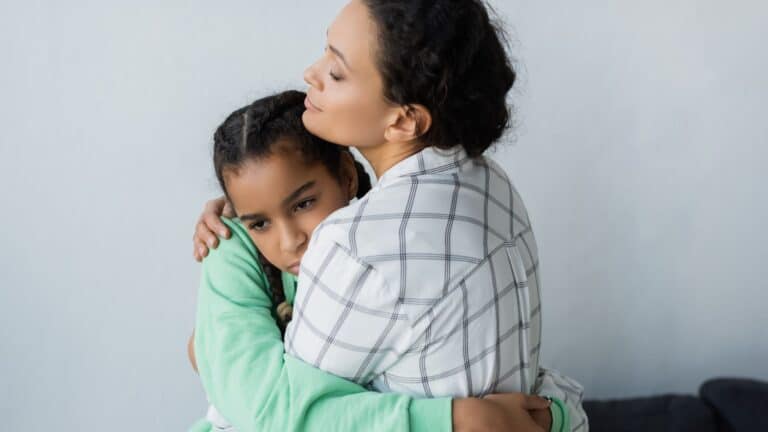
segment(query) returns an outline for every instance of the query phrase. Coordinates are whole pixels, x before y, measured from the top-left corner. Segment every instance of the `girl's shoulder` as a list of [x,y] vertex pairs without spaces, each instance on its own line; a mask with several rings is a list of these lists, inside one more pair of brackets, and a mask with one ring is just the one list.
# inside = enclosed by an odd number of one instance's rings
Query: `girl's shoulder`
[[249,254],[256,258],[258,257],[258,250],[248,234],[246,228],[236,219],[222,217],[221,220],[230,230],[231,234],[230,238],[226,239],[219,237],[219,246],[213,251],[225,251],[229,253],[237,251]]

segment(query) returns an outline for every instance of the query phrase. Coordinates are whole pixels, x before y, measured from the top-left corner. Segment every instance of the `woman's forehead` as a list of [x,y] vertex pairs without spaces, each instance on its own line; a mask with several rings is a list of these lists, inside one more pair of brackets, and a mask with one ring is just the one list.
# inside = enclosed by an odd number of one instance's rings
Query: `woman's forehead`
[[375,25],[362,1],[353,0],[343,8],[328,28],[327,35],[327,41],[331,51],[352,69],[364,66],[371,63],[372,53],[375,47]]

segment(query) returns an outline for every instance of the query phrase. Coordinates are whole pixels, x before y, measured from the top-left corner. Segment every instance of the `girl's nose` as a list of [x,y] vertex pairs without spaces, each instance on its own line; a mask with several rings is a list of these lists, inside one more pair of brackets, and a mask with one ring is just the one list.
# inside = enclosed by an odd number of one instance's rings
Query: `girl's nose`
[[307,239],[307,235],[301,230],[293,226],[287,225],[283,227],[281,235],[281,251],[285,253],[295,254],[303,246]]

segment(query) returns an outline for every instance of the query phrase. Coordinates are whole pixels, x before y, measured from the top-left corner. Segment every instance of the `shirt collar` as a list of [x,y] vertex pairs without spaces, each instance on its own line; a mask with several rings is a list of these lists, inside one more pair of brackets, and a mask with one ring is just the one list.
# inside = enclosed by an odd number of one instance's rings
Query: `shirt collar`
[[456,149],[444,150],[433,147],[427,147],[419,152],[397,163],[384,173],[379,179],[378,184],[383,184],[400,177],[416,176],[444,172],[457,168],[468,157],[464,149],[461,146]]

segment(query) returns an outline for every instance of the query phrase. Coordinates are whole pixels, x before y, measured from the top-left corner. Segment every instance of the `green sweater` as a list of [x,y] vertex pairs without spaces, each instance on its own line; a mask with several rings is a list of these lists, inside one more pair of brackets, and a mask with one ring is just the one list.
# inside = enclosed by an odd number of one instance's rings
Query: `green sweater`
[[[224,220],[232,232],[231,240],[221,241],[217,249],[211,250],[203,262],[199,292],[195,336],[195,352],[200,378],[210,401],[239,432],[284,431],[452,431],[451,398],[417,399],[398,394],[371,392],[357,384],[332,375],[285,354],[266,277],[258,261],[258,253],[243,226],[228,220]],[[284,276],[288,300],[292,301],[294,294],[292,280]],[[211,427],[201,420],[191,430],[206,431]]]

